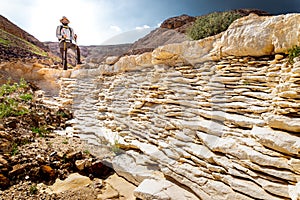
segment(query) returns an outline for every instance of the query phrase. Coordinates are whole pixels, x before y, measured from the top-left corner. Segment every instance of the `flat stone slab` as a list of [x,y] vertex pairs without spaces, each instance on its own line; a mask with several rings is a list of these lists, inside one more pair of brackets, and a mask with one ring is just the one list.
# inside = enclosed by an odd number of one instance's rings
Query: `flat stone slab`
[[163,179],[159,180],[151,179],[145,179],[134,191],[135,198],[136,197],[142,199],[147,199],[152,200],[156,199],[163,200],[198,200],[199,198],[193,194],[187,191],[173,183],[167,180]]

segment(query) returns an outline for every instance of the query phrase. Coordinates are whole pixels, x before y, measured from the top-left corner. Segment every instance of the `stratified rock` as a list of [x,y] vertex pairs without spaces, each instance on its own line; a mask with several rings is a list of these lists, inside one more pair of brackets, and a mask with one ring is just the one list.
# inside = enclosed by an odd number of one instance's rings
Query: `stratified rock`
[[[289,63],[286,51],[298,42],[299,30],[298,23],[300,14],[289,14],[285,15],[260,17],[255,15],[250,15],[236,21],[223,33],[197,41],[189,41],[157,47],[152,53],[125,56],[113,65],[102,64],[97,70],[87,69],[73,70],[71,77],[76,80],[68,85],[69,78],[63,85],[71,87],[63,90],[64,94],[68,92],[76,95],[69,97],[77,110],[74,122],[81,124],[75,128],[83,135],[87,134],[95,144],[97,139],[118,142],[123,149],[135,149],[117,156],[112,161],[117,173],[136,184],[146,179],[153,179],[153,174],[169,178],[180,187],[189,189],[201,199],[214,199],[218,200],[235,199],[247,200],[254,199],[296,199],[300,172],[298,124],[300,115],[299,100],[300,85],[299,78],[299,58],[294,59],[294,64]],[[157,188],[152,184],[141,198],[155,198],[156,192],[160,192],[162,187]],[[160,198],[176,198],[176,195],[161,193]]]
[[144,200],[158,199],[165,200],[182,200],[186,199],[193,200],[199,199],[198,197],[191,193],[183,189],[169,181],[165,180],[145,179],[134,191],[134,195],[138,198]]
[[300,118],[292,118],[284,116],[272,115],[265,115],[266,120],[268,123],[270,127],[282,130],[298,133],[300,132]]
[[149,165],[143,156],[138,155],[138,154],[131,151],[130,150],[129,154],[123,154],[119,155],[114,158],[112,163],[114,169],[119,176],[123,177],[127,180],[136,185],[139,185],[144,179],[158,177],[163,175],[155,171],[155,166],[153,166],[153,170],[149,169],[148,166]]

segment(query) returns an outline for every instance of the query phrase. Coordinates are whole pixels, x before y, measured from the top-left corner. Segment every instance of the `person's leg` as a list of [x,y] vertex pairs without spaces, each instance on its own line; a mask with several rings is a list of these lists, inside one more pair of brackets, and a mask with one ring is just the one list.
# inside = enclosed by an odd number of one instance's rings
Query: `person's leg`
[[81,60],[80,56],[81,57],[80,53],[80,49],[79,49],[78,45],[76,45],[77,57],[77,64],[82,64]]
[[77,55],[77,64],[82,64],[81,59],[80,50],[78,46],[79,45],[73,44],[72,43],[70,48],[72,48],[72,49]]
[[65,42],[62,44],[64,45],[63,48],[64,53],[62,54],[64,54],[63,67],[64,70],[67,70],[68,66],[67,68],[67,56],[68,44],[69,43]]
[[68,69],[67,68],[67,47],[68,49],[67,44],[66,42],[61,42],[59,45],[61,55],[62,63],[64,70]]
[[59,46],[61,57],[61,64],[63,64],[64,52],[63,42],[61,42],[60,44],[59,42]]

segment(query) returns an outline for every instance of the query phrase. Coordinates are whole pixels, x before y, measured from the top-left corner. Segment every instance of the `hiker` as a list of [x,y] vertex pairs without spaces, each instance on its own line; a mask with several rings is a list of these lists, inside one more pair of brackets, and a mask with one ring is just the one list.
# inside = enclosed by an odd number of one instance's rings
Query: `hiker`
[[72,28],[67,25],[71,22],[64,16],[60,19],[60,21],[62,24],[57,27],[56,33],[56,37],[57,37],[59,41],[59,45],[60,51],[62,58],[62,62],[64,70],[67,70],[67,51],[69,48],[76,52],[77,54],[77,64],[82,64],[81,60],[80,59],[80,50],[77,44],[76,43],[77,36],[74,32]]

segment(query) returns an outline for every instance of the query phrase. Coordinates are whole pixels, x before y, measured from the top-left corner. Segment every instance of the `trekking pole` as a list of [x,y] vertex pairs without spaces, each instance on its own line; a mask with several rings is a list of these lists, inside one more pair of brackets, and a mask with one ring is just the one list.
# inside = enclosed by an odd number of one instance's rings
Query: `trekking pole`
[[64,54],[63,57],[63,69],[66,70],[67,70],[67,46],[65,45],[67,45],[65,40],[64,39],[63,54]]

